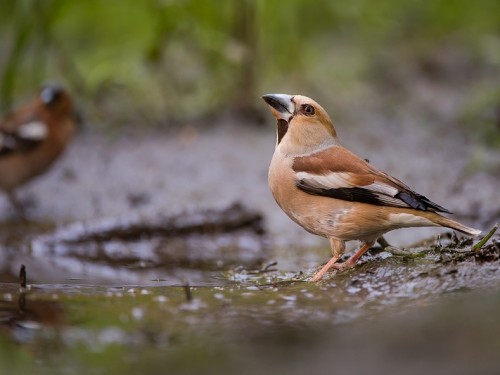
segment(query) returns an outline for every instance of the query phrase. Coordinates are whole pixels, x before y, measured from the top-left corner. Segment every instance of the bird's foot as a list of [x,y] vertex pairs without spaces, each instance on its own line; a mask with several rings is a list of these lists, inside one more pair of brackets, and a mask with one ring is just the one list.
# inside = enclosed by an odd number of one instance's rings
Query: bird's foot
[[338,271],[341,271],[346,270],[352,268],[356,265],[356,262],[350,262],[350,259],[349,259],[344,262],[336,264],[331,268],[333,268]]
[[328,266],[328,269],[327,267],[328,263],[310,279],[310,281],[315,282],[321,280],[325,273],[326,274],[329,270],[341,271],[352,268],[356,265],[356,262],[350,262],[350,258],[346,261],[341,263],[334,263]]
[[333,268],[337,270],[343,270],[347,269],[352,268],[356,265],[359,259],[374,243],[365,243],[358,251],[346,261],[342,263],[336,263],[341,256],[333,256],[327,264],[311,278],[312,283],[313,282],[319,281],[327,271]]
[[310,281],[315,282],[319,281],[328,270],[336,265],[336,263],[340,257],[341,256],[333,256],[311,279]]

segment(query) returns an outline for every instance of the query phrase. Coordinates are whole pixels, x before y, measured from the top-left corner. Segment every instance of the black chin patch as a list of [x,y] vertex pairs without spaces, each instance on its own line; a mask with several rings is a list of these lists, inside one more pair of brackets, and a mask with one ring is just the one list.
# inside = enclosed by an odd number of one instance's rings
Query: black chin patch
[[277,122],[277,143],[279,144],[286,133],[287,133],[288,129],[288,122],[282,119],[279,119]]

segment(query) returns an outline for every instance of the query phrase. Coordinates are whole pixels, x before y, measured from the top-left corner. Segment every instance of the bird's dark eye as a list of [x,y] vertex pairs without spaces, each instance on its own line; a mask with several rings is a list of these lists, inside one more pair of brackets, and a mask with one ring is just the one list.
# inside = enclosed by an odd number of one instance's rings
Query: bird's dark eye
[[304,104],[302,108],[304,113],[308,116],[313,116],[315,114],[315,110],[314,107],[308,104]]
[[46,105],[50,105],[54,103],[59,100],[62,95],[62,91],[61,89],[57,87],[48,86],[43,88],[40,94],[40,96],[42,103]]

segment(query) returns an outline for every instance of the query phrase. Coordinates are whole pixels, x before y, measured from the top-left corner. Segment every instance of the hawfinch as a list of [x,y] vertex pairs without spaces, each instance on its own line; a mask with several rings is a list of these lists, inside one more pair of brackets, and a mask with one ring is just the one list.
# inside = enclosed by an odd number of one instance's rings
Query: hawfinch
[[[466,226],[442,216],[438,212],[449,213],[449,211],[414,191],[397,179],[375,168],[359,157],[340,145],[334,126],[326,111],[312,99],[300,95],[270,94],[263,96],[263,100],[271,107],[271,112],[277,120],[277,139],[276,148],[270,165],[268,177],[269,186],[276,201],[283,211],[295,222],[311,233],[325,237],[329,240],[333,256],[322,269],[312,277],[311,281],[318,281],[330,268],[341,269],[353,267],[361,256],[367,251],[380,236],[389,231],[400,228],[430,226],[441,226],[450,228],[474,237],[482,232]],[[344,263],[337,263],[345,250],[345,241],[360,240],[363,244],[359,250]]]
[[75,118],[70,97],[61,87],[53,85],[43,87],[33,102],[22,107],[0,120],[0,188],[8,195],[9,199],[19,213],[23,212],[21,204],[15,199],[14,190],[34,177],[45,172],[60,155],[71,138],[75,129]]

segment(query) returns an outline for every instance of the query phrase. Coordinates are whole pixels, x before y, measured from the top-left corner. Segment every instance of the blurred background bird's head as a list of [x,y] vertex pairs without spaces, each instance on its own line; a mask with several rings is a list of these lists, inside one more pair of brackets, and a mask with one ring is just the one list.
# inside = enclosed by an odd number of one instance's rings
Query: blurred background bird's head
[[72,118],[80,129],[83,125],[83,116],[81,111],[78,107],[71,95],[62,85],[56,82],[47,82],[42,85],[39,91],[37,99],[41,106],[47,110],[55,116],[68,117]]
[[62,113],[67,113],[71,112],[72,108],[72,101],[69,95],[61,85],[53,84],[44,84],[40,90],[38,98],[42,106],[46,108],[51,111]]

